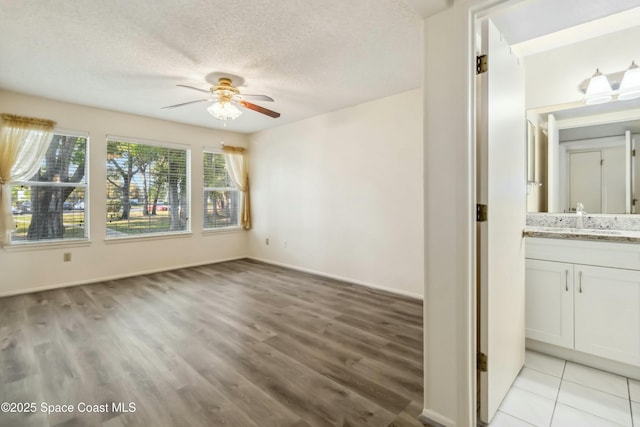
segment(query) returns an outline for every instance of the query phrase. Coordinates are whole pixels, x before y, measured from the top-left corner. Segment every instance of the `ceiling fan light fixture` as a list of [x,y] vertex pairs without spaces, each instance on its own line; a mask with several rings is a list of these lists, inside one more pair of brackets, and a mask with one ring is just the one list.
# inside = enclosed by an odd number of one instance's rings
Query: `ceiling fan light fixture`
[[585,102],[589,105],[598,104],[608,102],[612,100],[612,88],[606,75],[604,75],[597,69],[595,74],[591,78],[585,94]]
[[620,85],[618,100],[627,100],[634,99],[640,97],[640,67],[634,63],[636,62],[632,60],[632,63],[625,73]]
[[234,104],[228,101],[223,102],[217,101],[213,104],[206,110],[214,117],[219,120],[223,120],[224,121],[229,119],[233,120],[237,118],[242,114],[241,110],[237,108]]

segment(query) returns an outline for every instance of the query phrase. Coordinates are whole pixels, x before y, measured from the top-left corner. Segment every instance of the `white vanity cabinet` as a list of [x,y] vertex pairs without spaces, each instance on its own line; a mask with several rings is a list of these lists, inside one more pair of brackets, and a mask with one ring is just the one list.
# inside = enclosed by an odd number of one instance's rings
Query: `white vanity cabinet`
[[635,366],[640,366],[640,245],[620,243],[531,238],[526,242],[526,335],[528,339]]
[[525,315],[526,337],[567,348],[573,348],[574,342],[574,315],[573,278],[573,264],[562,263],[542,260],[527,259],[525,265],[525,294],[526,311]]
[[574,265],[575,327],[575,350],[634,365],[640,364],[640,271],[581,265]]

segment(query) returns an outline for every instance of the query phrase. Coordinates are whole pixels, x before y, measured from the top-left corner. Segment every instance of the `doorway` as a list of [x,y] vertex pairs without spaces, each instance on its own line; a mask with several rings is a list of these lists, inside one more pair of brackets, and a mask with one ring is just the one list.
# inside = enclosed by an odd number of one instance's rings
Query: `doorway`
[[[484,320],[486,329],[483,330],[483,318],[489,317],[493,314],[492,310],[487,301],[491,301],[494,297],[486,294],[491,291],[490,286],[496,281],[495,276],[491,274],[499,274],[500,270],[504,270],[504,265],[491,265],[491,256],[499,258],[500,250],[492,254],[490,247],[491,243],[491,220],[492,216],[496,210],[503,208],[515,213],[517,209],[522,209],[515,215],[526,215],[526,189],[522,192],[522,203],[518,206],[513,200],[510,205],[490,204],[488,209],[489,215],[489,223],[487,227],[490,231],[479,232],[476,243],[478,276],[477,279],[477,289],[476,306],[478,311],[477,316],[476,340],[478,347],[479,353],[483,353],[484,342],[490,339],[485,336],[485,334],[490,334],[493,327],[490,320]],[[523,164],[526,162],[524,154],[521,158],[513,157],[509,158],[506,151],[497,153],[493,153],[494,157],[494,164],[487,160],[492,156],[492,151],[504,149],[499,146],[493,146],[491,139],[487,142],[483,143],[480,137],[482,133],[483,107],[479,105],[483,95],[482,90],[477,89],[471,92],[476,94],[475,104],[477,109],[476,114],[476,154],[477,169],[476,172],[476,183],[478,187],[476,198],[476,202],[482,204],[482,199],[486,197],[481,188],[482,182],[498,164],[496,161],[501,163],[508,162],[513,162],[521,160]],[[528,6],[532,8],[550,6],[548,1],[544,0],[516,3],[507,2],[503,6],[489,11],[483,11],[475,15],[476,22],[482,17],[495,18],[496,25],[500,31],[500,24],[503,24],[508,31],[512,31],[517,36],[522,37],[522,35],[508,25],[511,13],[516,17],[522,17],[523,12]],[[482,404],[480,407],[481,410],[478,419],[486,422],[490,421],[495,410],[500,405],[495,403],[496,399],[502,399],[497,397],[487,397],[491,394],[490,387],[483,383],[482,375],[485,375],[488,379],[493,375],[503,376],[501,389],[504,389],[504,383],[510,380],[503,378],[514,374],[512,368],[508,374],[501,372],[496,373],[490,369],[487,374],[479,373],[477,379],[476,390],[480,396],[480,401],[484,398],[489,400],[493,399],[493,403],[488,404],[483,414]],[[596,155],[588,155],[589,159],[585,159],[577,153],[575,169],[578,170],[582,161],[597,161],[601,163],[602,158],[594,160]],[[486,118],[488,124],[491,121],[495,113],[490,102],[486,107]],[[499,233],[506,230],[504,221],[496,220],[493,226],[495,231]],[[565,29],[576,25],[582,25],[582,23],[574,21],[577,17],[573,15],[572,19],[568,19],[565,25]],[[486,355],[489,361],[493,360],[497,357],[503,356],[495,353],[496,350],[490,349]],[[504,183],[498,179],[494,181],[497,186],[497,190],[504,189]],[[487,159],[483,159],[482,149],[484,143],[488,152]],[[523,173],[521,179],[522,188],[526,187],[526,173]],[[519,356],[514,351],[510,357],[511,365]],[[524,106],[520,112],[522,119],[523,127],[525,124],[525,110]],[[620,11],[614,10],[612,11],[601,11],[602,16]],[[522,143],[524,148],[526,141],[525,131],[522,135]],[[490,181],[487,185],[487,191],[490,193],[493,187]],[[504,292],[505,288],[512,292],[512,288],[503,287],[502,291],[498,285],[498,292]],[[515,323],[520,322],[519,318],[514,315],[512,318]],[[492,66],[491,56],[489,56],[488,62],[490,70]],[[524,263],[524,251],[522,251],[519,256]],[[575,14],[579,17],[585,18],[584,14],[581,12]],[[524,333],[524,322],[517,326],[522,328],[522,333]],[[524,339],[521,345],[522,354],[524,354]],[[476,40],[475,45],[479,45],[481,40]],[[539,34],[535,37],[542,37],[546,34]],[[498,211],[497,214],[500,219],[501,212]],[[524,284],[524,275],[522,278],[522,287]],[[601,183],[602,177],[596,179]],[[479,230],[483,227],[479,224],[478,228]],[[499,345],[496,351],[501,351]],[[498,396],[503,392],[501,391],[496,394]],[[627,4],[627,8],[634,7]],[[503,180],[509,178],[502,176]],[[508,35],[503,36],[508,40]],[[562,29],[557,27],[555,31]],[[500,246],[500,240],[498,240],[498,246]],[[497,273],[491,273],[493,269]],[[581,189],[574,189],[575,192]],[[490,242],[483,242],[488,239]],[[483,285],[484,281],[488,285]],[[486,160],[485,164],[482,163]]]

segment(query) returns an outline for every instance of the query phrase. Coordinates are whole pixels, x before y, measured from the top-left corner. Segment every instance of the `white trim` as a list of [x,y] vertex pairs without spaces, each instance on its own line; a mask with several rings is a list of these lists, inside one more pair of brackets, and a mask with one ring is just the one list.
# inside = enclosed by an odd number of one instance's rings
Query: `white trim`
[[171,238],[190,238],[194,234],[190,231],[181,231],[179,232],[164,232],[160,233],[138,234],[124,237],[106,237],[104,241],[106,244],[117,243],[129,242],[134,241],[143,241],[164,239]]
[[139,144],[149,145],[156,146],[160,146],[168,148],[183,149],[190,151],[192,147],[190,144],[186,144],[150,139],[146,139],[134,137],[123,136],[110,134],[106,134],[105,137],[107,142],[121,142]]
[[[614,123],[626,122],[636,120],[640,114],[640,108],[634,108],[625,110],[606,113],[588,115],[577,117],[562,119],[558,119],[556,122],[559,130],[583,127],[588,127]],[[562,109],[557,109],[552,112],[562,112]]]
[[211,228],[204,228],[201,233],[203,236],[210,235],[222,234],[231,233],[238,233],[243,231],[247,231],[240,226],[235,226],[231,227]]
[[438,427],[442,426],[451,427],[456,426],[456,423],[452,420],[437,413],[428,409],[423,409],[422,413],[418,415],[418,420],[434,427]]
[[424,296],[410,292],[409,292],[380,285],[357,280],[312,269],[297,266],[252,256],[247,256],[246,258],[253,260],[294,270],[312,274],[353,284],[366,287],[368,288],[386,292],[416,300],[422,301]]
[[216,148],[209,147],[207,146],[208,147],[203,147],[203,153],[222,154],[224,154],[222,147]]
[[12,241],[10,244],[3,247],[4,250],[10,252],[45,250],[50,250],[73,247],[86,247],[91,245],[93,243],[87,238],[83,239],[71,239],[41,240],[31,242],[29,241]]
[[89,132],[85,131],[63,128],[59,127],[55,127],[53,131],[53,135],[54,134],[69,136],[73,136],[80,137],[88,139],[90,138],[90,136]]
[[164,267],[140,271],[128,274],[118,274],[110,276],[103,276],[103,277],[77,281],[68,283],[42,286],[33,288],[16,290],[3,292],[0,291],[0,298],[10,296],[44,291],[63,288],[86,285],[107,281],[140,276],[167,271],[177,270],[186,268],[190,268],[204,265],[215,264],[247,258],[246,256],[240,256],[236,257],[224,258],[219,260],[200,262],[169,267]]

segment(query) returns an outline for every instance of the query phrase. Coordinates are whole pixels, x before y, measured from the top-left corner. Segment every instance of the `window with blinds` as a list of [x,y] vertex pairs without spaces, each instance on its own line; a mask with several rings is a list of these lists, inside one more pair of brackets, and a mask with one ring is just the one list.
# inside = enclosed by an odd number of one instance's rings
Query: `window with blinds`
[[190,153],[188,149],[175,146],[168,146],[157,143],[132,140],[128,138],[108,136],[107,149],[107,238],[132,237],[164,233],[182,233],[190,231],[189,210],[189,199],[190,185],[189,181]]
[[88,238],[87,217],[85,207],[89,191],[87,170],[88,148],[88,137],[83,135],[54,131],[53,137],[39,170],[27,181],[15,183],[11,188],[11,208],[16,224],[16,229],[12,234],[12,243],[42,242]]
[[217,152],[211,152],[205,151],[203,162],[204,187],[203,198],[203,229],[213,229],[234,228],[239,227],[240,201],[240,193],[237,189],[228,172],[224,154]]

